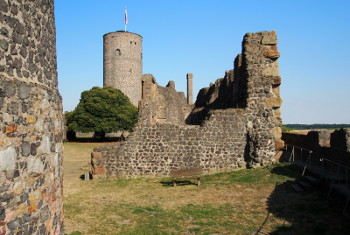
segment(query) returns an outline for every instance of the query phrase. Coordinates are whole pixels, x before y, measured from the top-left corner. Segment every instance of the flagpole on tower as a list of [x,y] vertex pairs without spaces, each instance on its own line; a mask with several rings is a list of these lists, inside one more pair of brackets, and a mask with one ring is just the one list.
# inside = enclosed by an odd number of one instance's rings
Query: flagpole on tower
[[127,9],[125,5],[124,15],[124,19],[125,33],[126,31],[126,27],[128,23],[128,20]]

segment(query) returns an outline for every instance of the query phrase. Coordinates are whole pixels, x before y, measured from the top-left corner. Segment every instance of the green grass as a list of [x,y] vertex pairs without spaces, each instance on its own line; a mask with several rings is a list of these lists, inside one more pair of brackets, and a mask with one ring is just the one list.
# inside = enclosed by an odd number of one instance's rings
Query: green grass
[[69,234],[70,235],[84,235],[82,233],[78,231],[75,231]]
[[169,178],[148,178],[89,181],[82,181],[77,192],[65,198],[65,223],[70,230],[66,231],[72,235],[85,234],[245,234],[253,234],[260,231],[264,234],[279,234],[285,232],[292,234],[350,234],[350,227],[348,222],[341,214],[338,204],[330,203],[322,192],[309,192],[297,193],[291,190],[290,184],[298,180],[301,174],[300,169],[286,164],[277,164],[277,165],[248,170],[242,170],[205,176],[201,179],[201,187],[191,184],[178,186],[174,188],[164,182],[170,182]]

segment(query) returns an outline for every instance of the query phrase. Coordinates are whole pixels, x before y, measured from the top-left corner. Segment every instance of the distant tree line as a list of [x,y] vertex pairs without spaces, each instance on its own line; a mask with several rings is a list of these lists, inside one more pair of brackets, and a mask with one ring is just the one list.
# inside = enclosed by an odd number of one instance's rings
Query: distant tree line
[[335,129],[346,128],[350,128],[350,124],[284,124],[285,127],[289,129],[301,130],[318,129]]

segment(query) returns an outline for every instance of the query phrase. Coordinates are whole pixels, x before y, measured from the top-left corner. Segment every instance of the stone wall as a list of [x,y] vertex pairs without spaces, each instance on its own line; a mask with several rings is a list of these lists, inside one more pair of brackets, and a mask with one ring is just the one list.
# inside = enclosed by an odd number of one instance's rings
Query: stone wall
[[283,132],[282,137],[285,143],[291,145],[312,150],[315,150],[322,147],[330,147],[330,145],[331,131],[325,130],[321,131],[310,131],[306,134],[299,134],[295,133]]
[[334,131],[331,135],[331,139],[330,141],[333,148],[341,151],[350,153],[350,130],[348,129],[341,129]]
[[[282,138],[286,144],[295,146],[311,150],[314,158],[325,158],[350,166],[350,154],[349,147],[350,139],[349,130],[345,129],[340,129],[332,132],[328,130],[316,131],[311,131],[306,134],[299,134],[283,132]],[[297,151],[294,153],[299,154],[299,152]]]
[[0,234],[63,234],[62,155],[62,113],[61,98],[57,86],[55,30],[53,0],[22,1],[18,0],[0,0],[0,7],[0,145]]
[[[137,126],[127,141],[118,146],[114,145],[104,146],[95,149],[92,155],[94,163],[94,168],[100,173],[106,173],[111,176],[119,177],[162,176],[168,175],[171,170],[198,167],[202,167],[206,173],[218,172],[237,168],[241,167],[245,167],[246,163],[243,158],[246,145],[245,126],[243,111],[233,109],[231,110],[218,110],[210,114],[209,119],[201,126],[181,126],[169,123],[149,123]],[[101,166],[105,166],[106,170],[101,169]]]
[[[169,94],[176,94],[174,84],[170,82],[167,88],[162,88],[157,85],[153,76],[149,75],[144,76],[143,97],[140,108],[140,118],[137,126],[126,142],[119,146],[113,145],[96,148],[92,154],[92,162],[94,173],[118,177],[157,176],[167,176],[171,170],[199,167],[203,168],[206,173],[220,172],[245,167],[256,167],[268,164],[272,161],[284,143],[281,139],[281,127],[280,109],[282,101],[279,94],[279,86],[281,82],[277,60],[279,53],[276,46],[277,42],[276,32],[272,31],[244,35],[242,54],[236,57],[234,69],[226,72],[225,77],[218,80],[208,88],[204,88],[199,92],[194,108],[187,118],[184,114],[187,125],[183,125],[184,121],[178,115],[186,103],[185,97],[177,105]],[[162,121],[160,111],[166,111]],[[175,105],[169,109],[170,104]]]

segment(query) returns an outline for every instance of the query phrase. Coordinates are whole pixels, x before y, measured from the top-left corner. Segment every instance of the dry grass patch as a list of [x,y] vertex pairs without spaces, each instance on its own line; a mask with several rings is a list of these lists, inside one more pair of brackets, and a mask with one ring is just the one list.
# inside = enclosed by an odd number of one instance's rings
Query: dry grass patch
[[270,233],[275,234],[286,231],[297,234],[345,234],[350,232],[349,226],[345,218],[338,212],[336,207],[328,202],[324,196],[316,192],[296,193],[291,190],[290,184],[299,177],[300,172],[292,166],[280,164],[274,166],[251,170],[242,170],[203,177],[199,187],[189,183],[182,186],[172,187],[168,178],[146,178],[122,180],[76,181],[74,192],[66,194],[65,203],[65,219],[66,233],[70,234],[74,231],[79,231],[83,234],[242,234],[266,234]]

